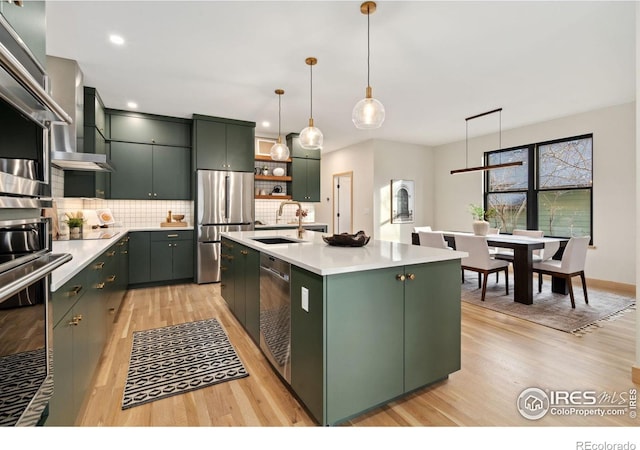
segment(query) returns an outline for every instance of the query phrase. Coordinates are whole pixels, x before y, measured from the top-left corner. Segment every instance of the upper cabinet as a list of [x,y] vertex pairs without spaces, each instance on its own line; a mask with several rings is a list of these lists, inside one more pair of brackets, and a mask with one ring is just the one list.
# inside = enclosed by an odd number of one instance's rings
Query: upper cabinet
[[104,139],[107,135],[106,127],[105,108],[101,98],[95,88],[84,86],[84,126],[90,128],[95,128],[101,134]]
[[[107,110],[105,125],[110,133],[110,146],[111,160],[115,167],[115,171],[109,174],[110,199],[157,200],[191,200],[191,121],[187,119],[151,115],[113,110]],[[99,113],[95,115],[98,123]]]
[[299,143],[299,135],[296,133],[291,133],[286,136],[287,144],[291,153],[291,175],[292,179],[291,188],[291,195],[293,200],[305,202],[320,202],[320,150],[309,150],[302,148]]
[[0,12],[3,17],[18,35],[22,41],[41,65],[45,67],[46,61],[46,18],[45,1],[12,1],[2,0],[0,3]]
[[254,172],[254,164],[255,123],[193,114],[193,137],[194,165],[196,169],[213,170],[222,170],[244,172]]
[[191,132],[190,121],[186,119],[175,118],[122,111],[110,111],[110,137],[112,141],[131,142],[147,144],[153,144],[182,147],[191,147]]

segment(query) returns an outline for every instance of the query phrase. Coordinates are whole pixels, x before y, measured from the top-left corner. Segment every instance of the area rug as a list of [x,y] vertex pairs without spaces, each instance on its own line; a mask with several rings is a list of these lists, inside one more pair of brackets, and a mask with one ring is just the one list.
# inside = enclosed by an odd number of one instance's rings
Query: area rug
[[216,318],[142,331],[134,332],[129,368],[123,396],[122,410],[153,401],[220,383],[249,376],[246,369]]
[[588,287],[589,304],[585,304],[581,286],[574,285],[574,292],[576,308],[572,310],[569,296],[551,292],[549,281],[545,281],[541,294],[537,292],[537,279],[534,279],[534,293],[532,305],[524,305],[513,300],[513,278],[509,279],[509,296],[505,296],[504,278],[501,273],[500,282],[496,284],[494,275],[490,275],[488,282],[485,301],[481,301],[481,291],[478,287],[477,274],[469,274],[462,285],[461,296],[462,301],[523,319],[552,328],[577,335],[581,335],[597,328],[602,321],[615,319],[626,310],[635,307],[635,297],[620,295]]
[[35,395],[46,376],[46,357],[45,348],[0,357],[0,426],[12,426],[16,424]]

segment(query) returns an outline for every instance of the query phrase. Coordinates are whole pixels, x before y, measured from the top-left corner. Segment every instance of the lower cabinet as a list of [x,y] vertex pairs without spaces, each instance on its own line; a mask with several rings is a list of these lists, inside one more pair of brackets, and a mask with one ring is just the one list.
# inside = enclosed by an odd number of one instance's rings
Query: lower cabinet
[[260,275],[260,253],[257,251],[227,239],[223,237],[221,245],[221,294],[232,312],[258,346],[260,341],[259,317]]
[[[332,275],[321,277],[293,265],[291,279],[291,386],[319,423],[332,425],[419,388],[435,382],[460,369],[460,319],[459,260]],[[308,297],[308,306],[304,308],[303,289]]]
[[125,293],[127,276],[118,277],[123,266],[127,267],[128,253],[125,249],[129,238],[125,236],[118,241],[59,289],[52,294],[53,324],[53,361],[54,391],[49,406],[49,415],[46,422],[48,426],[72,426],[84,401],[104,347],[112,330],[114,319]]
[[129,270],[129,285],[148,283],[154,283],[189,279],[193,279],[194,273],[194,243],[192,230],[178,230],[176,231],[165,231],[131,232],[129,244],[130,261]]

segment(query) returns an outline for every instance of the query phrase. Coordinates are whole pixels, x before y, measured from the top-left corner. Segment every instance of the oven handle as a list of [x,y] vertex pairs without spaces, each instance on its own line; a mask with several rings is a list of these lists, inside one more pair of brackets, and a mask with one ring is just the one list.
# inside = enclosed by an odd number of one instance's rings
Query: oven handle
[[54,270],[72,259],[72,254],[53,254],[49,253],[37,259],[8,271],[0,275],[0,302],[4,301],[39,280],[47,276]]
[[0,62],[7,72],[25,88],[30,94],[51,111],[63,122],[68,124],[72,124],[73,120],[33,78],[29,73],[9,51],[4,45],[0,44]]

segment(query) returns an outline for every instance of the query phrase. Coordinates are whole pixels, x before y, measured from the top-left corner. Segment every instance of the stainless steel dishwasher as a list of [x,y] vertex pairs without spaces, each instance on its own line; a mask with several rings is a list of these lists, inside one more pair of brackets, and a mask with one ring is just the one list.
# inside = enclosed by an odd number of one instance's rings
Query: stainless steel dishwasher
[[290,317],[291,313],[290,276],[290,264],[267,254],[261,252],[260,263],[260,348],[273,366],[289,384],[291,376],[290,358],[290,342],[291,330]]

